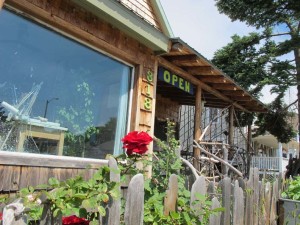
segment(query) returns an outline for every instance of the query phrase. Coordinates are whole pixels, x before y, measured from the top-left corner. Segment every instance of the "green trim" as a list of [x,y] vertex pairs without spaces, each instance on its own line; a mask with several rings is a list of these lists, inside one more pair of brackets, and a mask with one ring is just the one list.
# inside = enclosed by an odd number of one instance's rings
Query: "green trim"
[[166,16],[165,12],[161,4],[160,0],[151,0],[152,5],[157,17],[159,21],[164,34],[171,38],[175,36],[174,35],[168,20]]
[[117,1],[113,0],[72,0],[77,4],[101,18],[127,34],[135,39],[136,39],[150,48],[154,51],[159,51],[168,52],[168,44],[169,40],[167,36],[162,33],[145,21],[139,17]]

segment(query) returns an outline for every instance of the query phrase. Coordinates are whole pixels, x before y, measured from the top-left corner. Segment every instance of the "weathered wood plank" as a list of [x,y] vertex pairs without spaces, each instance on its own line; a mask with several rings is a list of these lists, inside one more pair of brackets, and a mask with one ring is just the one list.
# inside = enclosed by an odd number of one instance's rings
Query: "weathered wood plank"
[[5,167],[1,165],[0,166],[0,191],[4,190],[3,189],[4,181],[5,171]]
[[266,225],[266,220],[265,203],[265,189],[266,187],[264,182],[260,182],[260,192],[259,207],[260,211],[259,209],[259,225]]
[[277,178],[273,184],[272,196],[271,201],[270,218],[270,224],[273,225],[277,225],[277,203],[279,194],[278,193],[278,181]]
[[[113,225],[119,225],[120,221],[121,207],[121,198],[117,198],[119,199],[110,199],[110,201],[107,208],[106,209],[106,216],[104,217],[102,217],[102,224]],[[116,160],[112,157],[110,157],[108,163],[109,166],[111,170],[110,173],[110,181],[116,182],[120,182],[120,174],[118,170],[118,166]],[[119,186],[119,192],[121,191]]]
[[[210,215],[209,221],[209,225],[220,225],[221,223],[221,213],[217,213],[219,214],[214,214]],[[217,198],[215,196],[212,200],[212,209],[220,208],[221,207],[219,202]]]
[[108,160],[92,159],[74,157],[64,156],[60,156],[46,155],[29,153],[14,152],[10,152],[0,151],[0,165],[10,165],[17,166],[15,165],[26,166],[48,167],[59,168],[81,168],[83,169],[88,167],[93,168],[97,168],[100,166],[108,164]]
[[[194,211],[195,209],[196,213],[200,215],[202,211],[202,207],[203,208],[201,203],[195,203],[196,200],[199,200],[197,196],[199,194],[205,196],[207,193],[207,184],[204,176],[199,176],[201,177],[198,177],[192,186],[191,193],[191,197],[190,206]],[[202,218],[203,217],[199,216],[199,219],[202,220]]]
[[53,213],[51,209],[49,204],[45,203],[43,209],[42,216],[40,221],[40,225],[61,225],[62,223],[62,216],[60,213],[57,217],[53,217]]
[[245,225],[253,225],[253,216],[254,218],[253,212],[254,214],[253,205],[254,200],[253,197],[253,188],[254,184],[253,177],[253,168],[250,168],[249,179],[246,183],[246,201],[245,218]]
[[234,191],[233,196],[234,200],[233,205],[233,224],[236,225],[244,225],[244,197],[243,190],[240,186],[239,188],[239,183],[236,179],[234,186]]
[[3,168],[2,177],[3,181],[2,179],[2,190],[5,191],[9,191],[11,187],[11,183],[13,171],[13,166],[8,166],[10,167],[5,167]]
[[143,224],[144,204],[144,178],[142,174],[138,174],[134,176],[129,184],[127,196],[126,200],[125,213],[124,217],[125,223],[127,225],[141,225]]
[[254,212],[253,223],[254,225],[258,225],[259,211],[260,210],[259,203],[259,172],[258,168],[254,168],[253,171],[253,214]]
[[166,196],[164,200],[164,215],[168,216],[170,212],[176,210],[176,205],[178,194],[178,180],[177,175],[173,174],[172,174],[169,179],[169,182],[168,189],[166,192]]
[[5,0],[0,0],[0,10],[1,10],[4,4]]
[[222,207],[226,208],[224,209],[226,210],[222,212],[221,217],[221,224],[224,225],[230,225],[231,204],[231,181],[229,177],[225,177],[222,181],[221,183],[222,195]]
[[241,177],[238,178],[239,186],[240,187],[244,190],[245,190],[246,186],[245,180]]
[[214,196],[216,191],[215,188],[215,182],[211,181],[211,183],[210,181],[207,187],[207,193],[209,197],[209,199],[212,199]]
[[26,216],[22,214],[24,210],[24,206],[21,201],[20,198],[12,203],[4,207],[3,214],[3,225],[27,225],[27,218]]
[[270,217],[271,201],[271,196],[272,192],[271,190],[271,186],[270,182],[267,182],[265,186],[264,194],[265,198],[264,204],[265,214],[265,223],[266,225],[270,225]]

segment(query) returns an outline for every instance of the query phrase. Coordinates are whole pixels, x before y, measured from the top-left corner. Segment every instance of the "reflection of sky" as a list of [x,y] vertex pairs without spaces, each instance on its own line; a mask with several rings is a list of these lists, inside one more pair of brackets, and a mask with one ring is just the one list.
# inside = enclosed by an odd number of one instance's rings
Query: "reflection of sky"
[[[129,68],[118,62],[110,58],[54,33],[40,27],[35,24],[15,16],[6,10],[2,10],[0,14],[0,28],[1,32],[0,39],[0,81],[0,101],[6,101],[11,104],[15,104],[18,101],[27,93],[31,90],[33,85],[43,82],[41,89],[33,106],[32,110],[31,117],[39,116],[43,116],[47,99],[58,98],[60,99],[51,101],[48,106],[47,118],[51,121],[59,120],[63,124],[62,118],[57,112],[64,107],[68,108],[71,106],[79,111],[84,109],[85,98],[84,93],[77,90],[77,85],[81,84],[85,82],[89,84],[89,88],[96,95],[88,97],[92,102],[90,108],[94,113],[93,125],[103,125],[112,117],[117,117],[120,86],[120,76],[125,68],[128,70],[127,75],[129,76]],[[105,108],[105,113],[100,111],[101,108]],[[77,123],[84,123],[82,120]]]

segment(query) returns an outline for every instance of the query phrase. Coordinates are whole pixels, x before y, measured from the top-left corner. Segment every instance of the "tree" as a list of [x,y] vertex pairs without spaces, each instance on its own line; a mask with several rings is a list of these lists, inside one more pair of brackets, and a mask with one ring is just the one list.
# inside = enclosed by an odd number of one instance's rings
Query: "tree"
[[[297,85],[298,110],[300,109],[300,12],[300,0],[215,0],[219,11],[227,15],[234,21],[239,20],[257,28],[258,32],[249,34],[248,36],[240,37],[236,35],[232,37],[233,41],[224,48],[216,52],[213,61],[217,66],[234,79],[240,82],[241,86],[256,96],[257,96],[264,85],[270,84],[275,85],[272,91],[278,93],[280,98],[289,86]],[[282,105],[273,103],[278,108],[272,112],[282,111]],[[291,61],[286,54],[292,54]],[[298,118],[300,122],[300,113],[298,112]],[[300,132],[300,124],[297,131]],[[277,113],[277,116],[283,114]],[[278,100],[278,103],[282,102]]]

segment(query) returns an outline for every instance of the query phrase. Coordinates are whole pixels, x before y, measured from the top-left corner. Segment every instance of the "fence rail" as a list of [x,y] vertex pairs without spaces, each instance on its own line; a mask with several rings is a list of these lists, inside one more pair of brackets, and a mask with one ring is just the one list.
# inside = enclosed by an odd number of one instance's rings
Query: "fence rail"
[[[212,182],[208,182],[203,176],[198,177],[192,186],[191,195],[191,202],[198,197],[196,193],[208,195],[212,202],[211,209],[225,207],[224,211],[211,215],[208,222],[209,225],[273,225],[277,224],[277,203],[281,187],[281,182],[277,179],[272,185],[270,182],[264,183],[259,181],[259,170],[256,168],[251,168],[249,177],[246,181],[241,178],[232,182],[228,177],[223,179],[217,184]],[[144,176],[141,174],[137,174],[130,181],[126,197],[126,203],[124,215],[124,221],[126,225],[139,225],[143,224],[144,208]],[[164,204],[164,212],[166,215],[173,211],[178,211],[176,204],[178,196],[178,186],[177,175],[172,174],[170,178],[169,183],[169,187],[166,192],[166,196]],[[121,199],[116,199],[111,202],[107,208],[106,216],[99,219],[99,224],[116,225],[120,225],[121,207]],[[21,214],[16,212],[17,207],[12,207],[12,205],[8,205],[4,208],[3,215],[3,225],[23,225],[27,224],[26,217]],[[39,225],[61,225],[62,222],[61,217],[54,218],[49,205],[45,204],[43,210],[42,218]],[[120,181],[120,174],[115,173],[111,169],[110,179],[113,181]],[[201,204],[195,204],[190,204],[200,215],[203,209]],[[117,163],[112,157],[107,164],[112,168],[117,168]],[[221,192],[217,191],[217,187]],[[198,219],[201,220],[201,215]]]
[[255,167],[259,169],[259,170],[274,171],[279,172],[281,169],[281,163],[282,158],[278,157],[261,157],[253,156],[252,159],[251,163],[251,167]]

